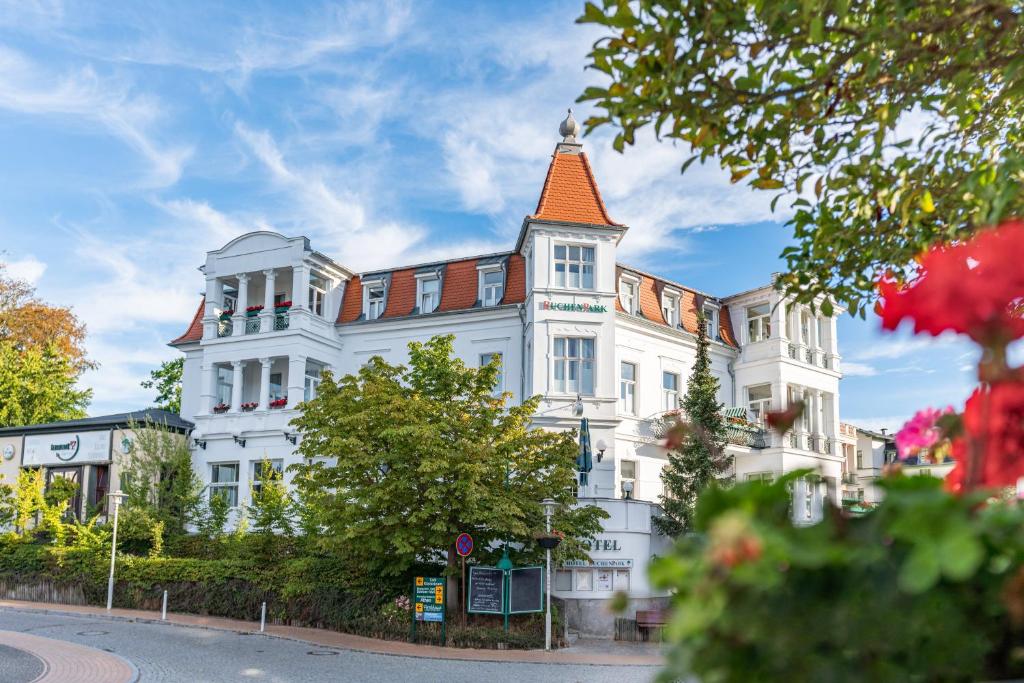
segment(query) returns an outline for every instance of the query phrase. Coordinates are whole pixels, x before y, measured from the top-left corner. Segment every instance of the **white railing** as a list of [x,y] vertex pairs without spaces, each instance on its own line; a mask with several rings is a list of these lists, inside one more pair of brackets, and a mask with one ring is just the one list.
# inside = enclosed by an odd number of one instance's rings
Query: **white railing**
[[273,321],[273,331],[279,331],[289,329],[289,314],[286,312],[275,314]]
[[230,337],[233,332],[233,322],[229,319],[222,319],[218,321],[217,336],[220,337]]
[[245,318],[245,325],[244,334],[248,335],[253,334],[258,334],[261,330],[261,321],[258,317],[254,316]]

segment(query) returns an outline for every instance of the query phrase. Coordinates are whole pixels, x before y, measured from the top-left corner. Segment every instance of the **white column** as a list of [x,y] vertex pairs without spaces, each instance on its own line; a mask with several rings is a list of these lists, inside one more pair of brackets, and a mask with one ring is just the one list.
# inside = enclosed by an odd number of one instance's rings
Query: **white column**
[[291,311],[300,310],[306,310],[308,306],[309,272],[308,266],[304,263],[293,265],[292,307]]
[[788,336],[786,332],[787,308],[786,302],[784,298],[780,298],[777,307],[777,324],[777,337],[783,340],[787,340]]
[[287,409],[293,409],[304,400],[306,356],[290,356],[288,366],[287,395]]
[[823,441],[825,433],[823,422],[823,396],[821,390],[813,390],[813,400],[814,410],[812,426],[813,426],[817,448],[817,452],[823,452]]
[[270,375],[272,360],[269,358],[260,358],[259,361],[261,365],[260,388],[260,392],[258,402],[258,410],[268,410],[269,395]]
[[203,386],[202,400],[200,409],[202,414],[212,414],[213,407],[216,403],[217,368],[214,364],[210,364],[203,367],[202,388]]
[[248,275],[244,273],[237,275],[238,283],[238,293],[236,310],[233,320],[234,327],[233,332],[233,336],[241,336],[245,334],[245,329],[246,309],[248,306]]
[[274,301],[276,273],[274,269],[263,270],[265,278],[265,286],[264,307],[262,314],[261,331],[266,332],[273,331],[274,321]]
[[223,296],[223,283],[219,278],[213,277],[208,277],[206,281],[205,302],[203,320],[203,339],[217,338],[219,325],[218,314],[218,309],[222,306]]
[[242,401],[242,389],[244,361],[232,361],[233,371],[233,379],[231,405],[230,410],[234,412],[239,412]]

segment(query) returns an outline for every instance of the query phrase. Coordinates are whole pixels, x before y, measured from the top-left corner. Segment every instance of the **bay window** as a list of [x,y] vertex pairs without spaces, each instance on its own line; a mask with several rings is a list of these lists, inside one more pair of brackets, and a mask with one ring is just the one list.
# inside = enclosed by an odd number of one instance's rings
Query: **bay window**
[[594,394],[594,376],[595,340],[591,338],[567,337],[555,337],[553,359],[554,381],[554,390],[561,393],[577,394],[590,396]]
[[594,276],[595,248],[561,244],[554,247],[555,286],[573,289],[581,289],[590,290],[594,288]]

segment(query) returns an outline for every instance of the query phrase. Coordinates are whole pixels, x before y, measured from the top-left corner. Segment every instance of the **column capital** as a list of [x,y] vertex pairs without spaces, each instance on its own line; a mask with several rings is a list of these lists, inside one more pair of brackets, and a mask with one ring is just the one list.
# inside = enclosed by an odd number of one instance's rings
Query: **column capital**
[[243,367],[244,367],[245,361],[241,360],[235,360],[230,362],[234,369],[239,369]]
[[260,358],[259,361],[262,367],[269,367],[273,364],[271,363],[273,362],[271,358]]
[[238,273],[240,274],[236,274],[236,278],[238,279],[240,283],[244,283],[248,281],[249,277],[249,273]]
[[276,278],[276,270],[272,268],[268,269],[262,271],[264,276],[269,279],[273,279]]

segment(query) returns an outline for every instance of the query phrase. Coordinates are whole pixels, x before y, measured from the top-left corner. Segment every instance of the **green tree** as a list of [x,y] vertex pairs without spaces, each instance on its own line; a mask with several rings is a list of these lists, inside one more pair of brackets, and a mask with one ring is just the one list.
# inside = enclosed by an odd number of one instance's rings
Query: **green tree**
[[127,496],[123,506],[129,510],[139,511],[140,527],[160,523],[168,533],[178,535],[185,533],[189,525],[198,521],[202,484],[194,470],[187,437],[171,429],[164,423],[148,420],[144,423],[132,423],[128,426],[135,436],[130,454],[119,457],[122,489]]
[[208,497],[205,503],[200,504],[197,520],[197,530],[200,535],[211,540],[218,540],[224,537],[226,524],[230,515],[231,508],[225,492],[208,491]]
[[260,476],[259,482],[250,482],[250,502],[246,507],[247,515],[254,532],[262,535],[277,534],[291,535],[293,531],[293,521],[291,516],[292,500],[284,480],[283,473],[274,468],[269,460],[265,459],[258,464]]
[[15,490],[15,528],[21,535],[25,535],[36,516],[45,506],[44,497],[44,477],[41,469],[23,469],[18,474]]
[[40,348],[32,347],[20,348],[16,342],[0,340],[0,426],[12,426],[60,421],[85,417],[85,410],[92,395],[92,389],[78,390],[75,385],[81,373],[80,369],[69,355],[61,353],[54,344]]
[[454,544],[459,532],[471,532],[476,542],[475,560],[491,563],[497,559],[493,546],[504,541],[523,545],[513,556],[517,563],[533,562],[543,557],[532,536],[545,527],[541,500],[551,498],[562,504],[553,525],[567,536],[560,551],[565,559],[586,557],[586,541],[599,531],[604,512],[593,506],[575,507],[572,493],[576,447],[573,435],[531,428],[530,419],[541,399],[533,396],[521,405],[507,405],[510,394],[494,395],[499,369],[496,362],[476,370],[453,356],[453,336],[438,336],[425,343],[409,343],[409,366],[389,364],[374,356],[359,372],[336,380],[327,372],[316,396],[293,423],[304,434],[299,450],[308,462],[294,467],[300,500],[316,507],[300,520],[304,528],[321,530],[316,539],[328,549],[344,553],[366,566],[370,575],[397,576],[422,561],[449,562],[449,576],[456,574]]
[[156,407],[169,411],[180,415],[182,390],[182,380],[184,357],[179,357],[173,360],[163,362],[159,368],[150,372],[150,379],[140,382],[143,388],[153,388],[157,389]]
[[1022,11],[1019,2],[959,0],[851,2],[844,0],[642,0],[636,3],[604,0],[601,7],[589,1],[579,22],[597,24],[608,31],[590,53],[590,66],[610,77],[606,86],[588,88],[579,99],[593,101],[603,112],[586,121],[587,131],[606,124],[616,126],[615,148],[634,144],[639,130],[650,124],[658,136],[688,142],[696,159],[716,158],[735,183],[745,179],[751,187],[791,198],[794,215],[789,221],[799,245],[783,250],[790,271],[782,284],[805,303],[829,292],[862,316],[874,297],[873,283],[890,268],[899,274],[926,245],[963,237],[1006,216],[1024,214],[1024,64]]
[[682,432],[679,443],[668,452],[668,461],[661,474],[665,492],[660,499],[665,515],[654,521],[661,532],[676,537],[693,527],[693,516],[698,496],[729,468],[730,459],[726,454],[726,427],[722,413],[723,404],[718,402],[719,381],[712,373],[705,319],[702,313],[698,315],[698,328],[696,356],[682,405],[686,422],[672,428]]
[[15,521],[17,509],[15,494],[15,487],[0,480],[0,530],[6,529]]

